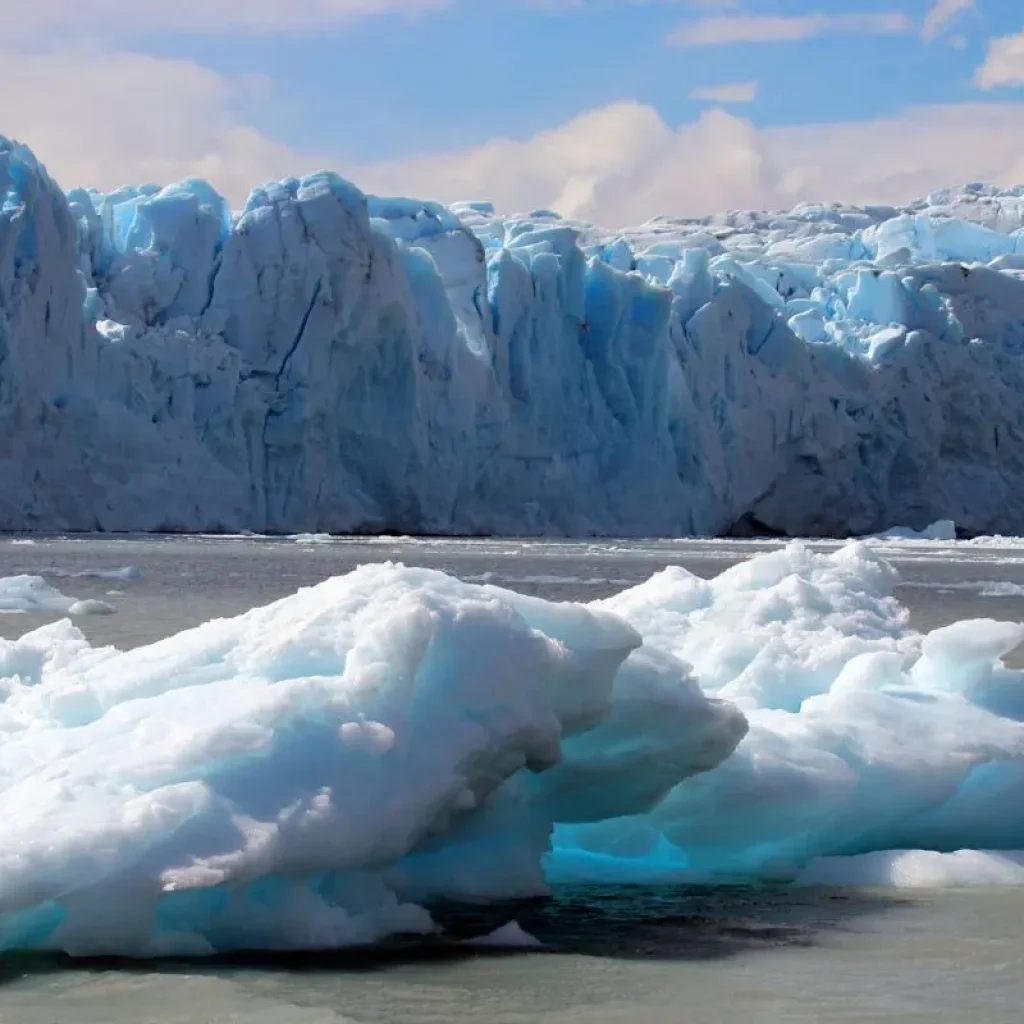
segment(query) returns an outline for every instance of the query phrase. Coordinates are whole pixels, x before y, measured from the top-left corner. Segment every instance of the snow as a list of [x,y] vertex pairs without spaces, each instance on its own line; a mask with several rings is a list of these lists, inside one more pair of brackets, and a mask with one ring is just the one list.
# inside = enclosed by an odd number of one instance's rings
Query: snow
[[[796,542],[702,580],[674,566],[610,598],[588,604],[559,604],[392,563],[370,564],[269,605],[129,652],[95,647],[66,619],[0,644],[0,950],[63,950],[75,955],[201,955],[230,949],[330,948],[437,930],[427,908],[436,901],[494,902],[541,895],[552,882],[762,881],[900,886],[1019,884],[1024,822],[1005,811],[1024,796],[1024,676],[1000,661],[1024,640],[1024,626],[981,619],[917,635],[892,593],[897,574],[864,542],[819,554]],[[523,946],[527,938],[511,924],[487,940]]]
[[1021,460],[1024,323],[1024,194],[975,185],[940,192],[901,208],[805,204],[781,213],[732,212],[698,220],[659,219],[614,233],[546,211],[501,216],[484,202],[454,205],[368,196],[330,172],[266,184],[237,212],[203,181],[63,194],[28,149],[0,140],[0,430],[8,440],[1,453],[0,529],[261,532],[308,536],[348,533],[683,536],[769,529],[790,535],[844,536],[954,519],[967,534],[1024,532],[1024,465]]

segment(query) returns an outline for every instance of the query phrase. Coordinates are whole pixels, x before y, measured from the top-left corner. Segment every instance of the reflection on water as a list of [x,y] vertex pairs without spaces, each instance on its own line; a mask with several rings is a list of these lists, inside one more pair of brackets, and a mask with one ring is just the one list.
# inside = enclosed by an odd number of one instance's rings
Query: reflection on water
[[[918,1024],[1009,1024],[1018,1020],[1024,993],[1024,948],[1019,929],[1024,898],[1018,891],[902,895],[839,890],[615,888],[579,887],[559,891],[550,899],[473,913],[464,909],[441,911],[450,933],[449,942],[394,944],[388,949],[345,954],[236,956],[211,962],[132,963],[99,961],[73,963],[61,958],[12,958],[0,962],[0,1020],[5,1024],[136,1024],[228,1024],[344,1024],[535,1024],[722,1024],[914,1022]],[[546,944],[544,951],[497,953],[459,945],[457,937],[488,928],[512,913]]]

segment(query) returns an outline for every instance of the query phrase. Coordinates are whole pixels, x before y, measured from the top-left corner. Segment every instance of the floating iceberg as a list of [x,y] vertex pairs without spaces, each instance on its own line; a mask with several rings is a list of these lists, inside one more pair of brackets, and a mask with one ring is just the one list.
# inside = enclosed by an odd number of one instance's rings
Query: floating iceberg
[[203,181],[63,195],[28,149],[0,139],[0,476],[0,529],[254,531],[310,535],[345,532],[678,535],[767,530],[792,535],[857,535],[951,517],[970,534],[1024,532],[1024,407],[1024,193],[973,186],[934,195],[904,208],[803,205],[785,213],[735,212],[698,221],[666,218],[613,234],[545,212],[500,217],[484,202],[456,206],[367,196],[333,173],[264,185],[236,213]]
[[[384,565],[364,568],[233,620],[217,621],[137,651],[93,650],[67,621],[0,644],[0,811],[0,948],[64,949],[70,952],[201,953],[240,947],[322,947],[373,941],[393,932],[430,930],[430,916],[410,897],[493,899],[543,892],[541,865],[554,815],[567,806],[576,818],[647,809],[686,776],[713,767],[732,751],[747,727],[740,712],[701,693],[685,665],[665,655],[621,669],[641,642],[634,630],[607,611],[545,602],[459,582],[437,572]],[[596,729],[609,739],[599,751],[584,738]]]
[[1008,811],[1024,796],[1024,674],[1003,668],[999,659],[1024,639],[1024,627],[992,622],[960,623],[921,637],[890,594],[896,575],[863,544],[820,556],[795,543],[705,581],[673,567],[614,597],[588,605],[559,604],[391,564],[368,566],[232,620],[218,620],[131,653],[92,648],[67,620],[0,645],[0,950],[63,950],[73,954],[196,955],[241,948],[322,948],[374,942],[394,933],[429,933],[434,901],[485,902],[541,894],[551,880],[788,880],[802,885],[844,879],[889,884],[1019,880],[1024,819]]
[[65,595],[38,576],[21,575],[13,577],[0,578],[0,614],[44,613],[63,613],[75,615],[90,614],[111,614],[114,610],[109,604],[95,599],[79,600]]
[[903,526],[897,526],[876,535],[876,539],[886,541],[920,541],[949,542],[957,540],[956,524],[950,520],[939,520],[919,530]]

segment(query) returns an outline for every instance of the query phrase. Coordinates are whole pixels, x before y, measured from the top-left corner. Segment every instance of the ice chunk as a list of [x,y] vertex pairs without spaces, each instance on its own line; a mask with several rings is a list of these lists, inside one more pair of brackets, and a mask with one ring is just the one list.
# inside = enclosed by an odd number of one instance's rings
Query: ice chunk
[[986,621],[955,624],[921,637],[891,595],[896,574],[864,543],[821,556],[796,543],[703,580],[672,567],[614,597],[587,605],[553,603],[419,569],[372,565],[231,620],[217,621],[130,653],[91,648],[67,621],[0,645],[0,948],[153,955],[258,947],[330,947],[434,928],[425,906],[436,900],[494,901],[542,894],[546,878],[616,882],[782,880],[804,884],[1018,884],[1024,823],[1005,812],[1024,796],[1024,674],[1000,663],[1024,636],[1024,626]]
[[106,615],[113,614],[117,611],[113,606],[108,603],[98,599],[75,600],[68,609],[69,613],[73,615]]
[[717,768],[678,785],[645,816],[588,824],[561,824],[556,831],[550,870],[559,879],[796,879],[814,859],[902,849],[950,850],[968,846],[996,850],[1024,850],[1024,822],[1004,811],[1024,795],[1024,673],[1003,668],[1001,660],[1024,637],[1024,626],[986,622],[959,623],[923,637],[908,629],[906,616],[890,595],[896,577],[865,545],[853,545],[825,557],[794,545],[731,569],[708,582],[675,568],[598,605],[636,625],[647,643],[691,660],[702,685],[713,695],[731,699],[745,712],[750,728],[734,754]]
[[917,850],[913,851],[886,851],[847,857],[822,858],[812,861],[797,879],[798,884],[806,886],[829,885],[936,889],[954,887],[995,887],[1024,885],[1024,851],[1000,851],[963,850],[951,853]]
[[487,935],[468,940],[463,944],[479,948],[502,949],[523,949],[540,948],[543,944],[533,936],[523,930],[516,921],[512,921]]
[[915,540],[948,542],[957,540],[956,524],[951,520],[939,520],[919,530],[903,526],[893,527],[877,535],[878,539],[890,541],[897,540]]
[[[32,634],[4,650],[0,713],[0,812],[6,824],[0,848],[0,948],[63,949],[74,953],[189,954],[247,946],[330,946],[372,941],[391,932],[430,929],[429,915],[409,899],[459,895],[489,900],[544,891],[540,868],[557,801],[535,794],[528,777],[558,764],[564,747],[607,720],[622,754],[614,771],[603,767],[601,750],[575,751],[573,772],[587,765],[623,790],[616,811],[637,812],[692,771],[707,770],[730,753],[742,732],[741,715],[719,703],[707,703],[677,663],[674,698],[669,664],[648,684],[644,661],[632,666],[622,682],[616,674],[640,641],[630,626],[604,610],[536,601],[493,588],[460,583],[436,572],[378,564],[229,621],[217,621],[136,651],[91,650],[73,630]],[[695,722],[676,736],[652,735],[653,752],[643,753],[653,714],[675,714],[682,725],[688,711]],[[628,771],[657,774],[656,782],[631,788]]]
[[39,576],[22,575],[14,577],[0,578],[0,613],[67,613],[75,615],[88,614],[109,614],[115,610],[105,602],[93,600],[81,601],[63,594]]
[[78,570],[70,570],[57,567],[47,567],[40,570],[42,575],[57,578],[114,580],[127,582],[140,579],[142,574],[139,569],[133,566],[124,566],[110,569],[96,568],[89,568]]

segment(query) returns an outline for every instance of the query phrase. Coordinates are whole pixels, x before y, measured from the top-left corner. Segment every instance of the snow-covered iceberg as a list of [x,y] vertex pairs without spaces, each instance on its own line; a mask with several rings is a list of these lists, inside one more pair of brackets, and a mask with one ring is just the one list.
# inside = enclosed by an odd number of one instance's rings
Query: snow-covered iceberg
[[0,614],[49,613],[63,613],[75,615],[88,614],[109,614],[115,610],[105,602],[93,599],[81,600],[65,595],[39,576],[20,575],[0,578]]
[[640,650],[640,637],[624,621],[600,609],[555,604],[460,582],[435,571],[380,565],[361,569],[232,620],[217,621],[130,653],[91,648],[67,620],[0,645],[0,948],[63,949],[73,953],[196,954],[242,947],[326,947],[374,941],[394,932],[429,932],[432,919],[419,903],[435,898],[490,900],[543,892],[542,860],[556,816],[581,821],[646,810],[689,775],[712,768],[731,752],[747,728],[744,717],[727,703],[704,697],[683,662]]
[[613,234],[542,211],[502,218],[483,202],[457,206],[370,197],[328,172],[263,186],[238,213],[203,181],[63,195],[27,148],[0,142],[0,528],[256,531],[674,535],[760,528],[800,535],[860,534],[952,518],[969,533],[1024,531],[1024,362],[1024,192],[968,186],[901,208],[804,205],[780,214],[731,213],[698,221],[660,220]]
[[672,567],[633,589],[592,605],[559,604],[391,564],[367,566],[231,620],[219,620],[129,653],[93,648],[67,620],[0,646],[0,950],[64,950],[73,954],[192,955],[242,948],[320,948],[374,942],[394,933],[430,933],[434,901],[486,902],[541,894],[551,880],[770,880],[920,884],[1020,881],[1024,831],[1024,673],[1004,669],[999,659],[1024,638],[1024,627],[991,622],[960,623],[922,638],[890,594],[895,574],[863,544],[818,556],[796,543],[705,581]]

